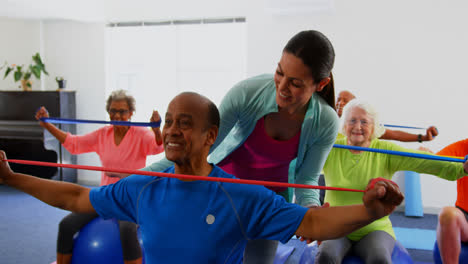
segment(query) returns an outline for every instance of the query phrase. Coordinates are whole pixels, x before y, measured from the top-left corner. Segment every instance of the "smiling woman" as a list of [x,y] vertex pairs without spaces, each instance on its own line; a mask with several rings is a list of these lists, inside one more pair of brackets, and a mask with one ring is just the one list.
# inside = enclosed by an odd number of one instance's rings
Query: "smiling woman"
[[[328,157],[324,167],[324,175],[326,186],[332,186],[358,189],[365,187],[370,180],[380,176],[390,180],[395,172],[405,170],[434,175],[447,180],[455,180],[465,175],[464,165],[452,162],[419,159],[357,150],[333,148]],[[395,233],[389,218],[384,217],[342,238],[323,241],[317,253],[316,263],[340,263],[346,254],[351,251],[355,252],[359,257],[369,263],[391,263],[391,256],[395,243]],[[342,129],[346,137],[337,139],[336,144],[364,147],[392,151],[414,152],[422,154],[423,152],[404,148],[394,143],[378,139],[385,129],[380,125],[377,113],[371,105],[358,99],[353,99],[344,107]],[[338,192],[326,192],[324,200],[332,206],[358,204],[362,202],[362,195]]]
[[342,119],[342,133],[347,136],[348,144],[353,146],[368,147],[373,139],[380,138],[385,131],[385,128],[379,123],[379,116],[376,110],[368,103],[356,99],[352,100],[344,107]]

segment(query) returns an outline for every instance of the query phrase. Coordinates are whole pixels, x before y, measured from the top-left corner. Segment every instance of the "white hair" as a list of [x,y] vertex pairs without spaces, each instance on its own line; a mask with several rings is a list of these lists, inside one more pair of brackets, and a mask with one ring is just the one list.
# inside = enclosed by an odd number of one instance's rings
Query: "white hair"
[[343,113],[341,119],[341,132],[345,135],[345,124],[351,111],[355,108],[359,108],[365,111],[367,115],[373,122],[374,128],[372,136],[371,134],[371,139],[379,138],[385,133],[385,129],[380,123],[378,114],[374,107],[370,104],[364,101],[358,99],[354,99],[349,101],[343,109]]

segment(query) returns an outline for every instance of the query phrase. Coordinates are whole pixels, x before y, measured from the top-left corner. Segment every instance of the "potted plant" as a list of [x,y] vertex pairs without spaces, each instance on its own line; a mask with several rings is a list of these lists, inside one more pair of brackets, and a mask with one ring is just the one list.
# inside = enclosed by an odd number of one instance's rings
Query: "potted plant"
[[58,75],[55,79],[58,85],[59,90],[60,89],[64,89],[66,86],[66,81],[63,77],[59,76]]
[[[7,66],[4,75],[4,79],[13,71],[13,77],[15,82],[21,81],[21,85],[19,87],[26,91],[31,90],[32,86],[32,83],[30,79],[33,75],[39,80],[42,72],[48,76],[48,72],[46,71],[44,63],[43,63],[39,53],[35,53],[32,57],[33,62],[26,67],[24,65],[20,65],[12,64],[11,66]],[[6,61],[2,68],[9,64]]]

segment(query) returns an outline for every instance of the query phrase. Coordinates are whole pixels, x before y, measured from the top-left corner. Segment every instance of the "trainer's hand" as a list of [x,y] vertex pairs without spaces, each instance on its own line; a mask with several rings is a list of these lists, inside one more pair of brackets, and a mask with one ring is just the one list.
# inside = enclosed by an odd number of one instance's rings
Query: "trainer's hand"
[[49,114],[47,110],[44,106],[41,106],[37,112],[35,114],[35,118],[38,120],[40,120],[40,118],[48,118],[49,116]]
[[388,215],[394,211],[396,207],[403,201],[404,197],[399,188],[397,184],[392,181],[382,178],[376,178],[371,180],[370,180],[363,197],[363,201],[369,213],[376,219],[378,219],[384,216]]
[[7,177],[13,173],[13,171],[11,170],[7,161],[2,161],[7,159],[5,152],[2,150],[0,150],[0,183],[4,183]]
[[126,177],[130,175],[130,174],[121,173],[113,172],[105,172],[105,175],[109,177],[112,177],[121,179]]
[[434,126],[430,126],[426,131],[426,135],[423,136],[422,140],[425,141],[429,141],[434,140],[432,139],[438,135],[438,131],[436,127]]

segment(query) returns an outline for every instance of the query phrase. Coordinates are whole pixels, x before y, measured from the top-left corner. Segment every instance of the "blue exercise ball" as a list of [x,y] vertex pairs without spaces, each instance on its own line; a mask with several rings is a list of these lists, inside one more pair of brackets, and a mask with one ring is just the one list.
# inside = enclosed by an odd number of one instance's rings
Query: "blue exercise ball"
[[[105,220],[99,217],[97,217],[84,226],[75,237],[74,242],[72,260],[71,264],[79,264],[83,263],[92,264],[107,264],[105,263],[114,264],[124,264],[118,221],[114,219]],[[142,241],[139,239],[142,250],[143,251]],[[145,263],[143,257],[143,264]]]
[[[408,252],[399,241],[396,241],[394,249],[392,253],[392,262],[402,264],[414,264]],[[316,243],[313,243],[305,249],[303,254],[300,259],[299,264],[313,264],[318,250],[318,247]],[[365,264],[359,257],[352,255],[347,255],[343,260],[342,264]]]
[[[468,263],[468,243],[461,243],[461,249],[459,257],[459,263]],[[434,263],[437,264],[442,264],[442,262],[438,245],[436,240],[434,246],[433,255]]]

